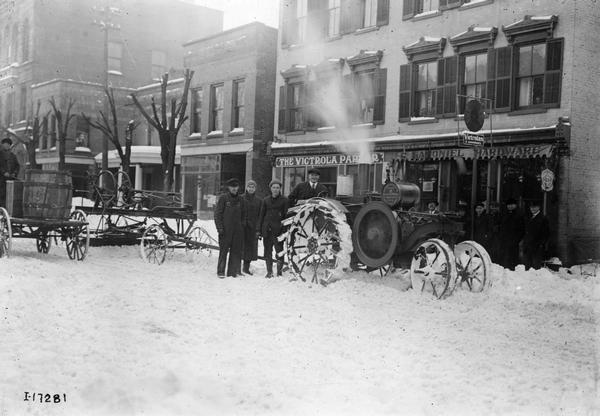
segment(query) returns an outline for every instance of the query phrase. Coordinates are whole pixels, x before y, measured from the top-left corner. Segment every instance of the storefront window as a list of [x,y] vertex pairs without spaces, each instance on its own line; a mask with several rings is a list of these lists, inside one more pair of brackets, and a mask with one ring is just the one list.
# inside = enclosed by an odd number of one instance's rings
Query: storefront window
[[284,195],[288,195],[294,188],[298,184],[305,180],[305,175],[306,167],[292,167],[290,168],[284,168]]
[[[197,205],[198,197],[200,197],[201,204],[200,209],[205,210],[212,208],[212,204],[216,196],[219,192],[221,163],[220,155],[203,155],[201,156],[192,156],[182,157],[182,163],[183,195],[184,203],[189,204],[195,209],[198,209]],[[198,196],[198,189],[203,193]]]
[[419,209],[424,210],[428,203],[434,201],[438,201],[438,185],[439,163],[407,163],[406,168],[406,177],[407,181],[417,184],[421,191],[421,200]]

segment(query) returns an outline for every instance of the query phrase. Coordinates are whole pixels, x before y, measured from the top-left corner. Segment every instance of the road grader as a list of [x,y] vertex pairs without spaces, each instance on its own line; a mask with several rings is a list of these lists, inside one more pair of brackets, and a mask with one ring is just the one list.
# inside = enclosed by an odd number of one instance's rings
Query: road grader
[[444,214],[432,214],[415,211],[414,207],[420,200],[420,191],[417,185],[405,182],[389,182],[383,186],[381,194],[368,197],[366,201],[345,201],[324,197],[316,197],[290,209],[288,217],[284,221],[284,232],[279,238],[284,244],[283,252],[291,272],[301,280],[309,280],[326,285],[348,270],[378,271],[383,275],[393,269],[400,268],[409,270],[413,289],[429,293],[440,299],[449,296],[457,286],[462,286],[473,292],[481,292],[490,282],[491,261],[488,253],[482,246],[474,241],[463,241],[463,226],[458,217]]

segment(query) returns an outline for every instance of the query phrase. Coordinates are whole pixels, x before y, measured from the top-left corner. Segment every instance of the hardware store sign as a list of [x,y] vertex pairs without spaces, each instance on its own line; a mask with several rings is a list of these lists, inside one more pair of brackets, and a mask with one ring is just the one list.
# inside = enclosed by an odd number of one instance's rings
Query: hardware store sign
[[360,154],[332,154],[322,155],[300,156],[278,157],[276,159],[276,167],[312,166],[343,165],[347,164],[348,165],[366,163],[383,163],[383,153],[371,153],[362,157]]

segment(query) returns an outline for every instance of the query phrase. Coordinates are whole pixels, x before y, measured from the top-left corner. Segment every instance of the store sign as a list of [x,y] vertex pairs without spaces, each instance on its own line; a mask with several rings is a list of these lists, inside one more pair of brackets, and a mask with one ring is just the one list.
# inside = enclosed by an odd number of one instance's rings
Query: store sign
[[550,156],[552,151],[552,145],[534,145],[512,146],[490,147],[464,148],[457,148],[410,151],[397,154],[399,157],[411,161],[418,161],[448,159],[452,159],[460,157],[467,159],[483,159],[506,158],[513,158],[518,159],[534,157]]
[[553,172],[549,169],[544,169],[541,173],[541,187],[543,191],[548,192],[553,190],[553,184],[555,176]]
[[342,165],[349,165],[365,163],[371,164],[376,163],[383,163],[384,153],[370,153],[366,161],[358,154],[332,154],[324,155],[302,156],[276,157],[275,167],[315,166]]
[[467,131],[465,131],[461,133],[460,138],[461,142],[459,143],[463,146],[469,146],[467,147],[476,146],[483,146],[484,144],[484,136],[479,134]]

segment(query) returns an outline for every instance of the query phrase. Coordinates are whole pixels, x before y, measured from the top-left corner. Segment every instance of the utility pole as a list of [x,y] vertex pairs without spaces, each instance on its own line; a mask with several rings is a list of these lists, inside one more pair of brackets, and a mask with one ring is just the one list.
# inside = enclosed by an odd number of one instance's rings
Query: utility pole
[[[110,0],[104,0],[104,4],[102,8],[92,8],[96,12],[101,13],[101,20],[94,20],[92,24],[99,26],[103,33],[103,62],[104,66],[103,75],[103,82],[105,91],[108,91],[109,85],[109,30],[119,30],[120,26],[111,22],[111,15],[120,13],[119,9],[110,6]],[[108,170],[108,137],[104,133],[102,144],[102,151],[101,170]],[[103,111],[108,117],[109,109],[108,97],[105,97]]]

